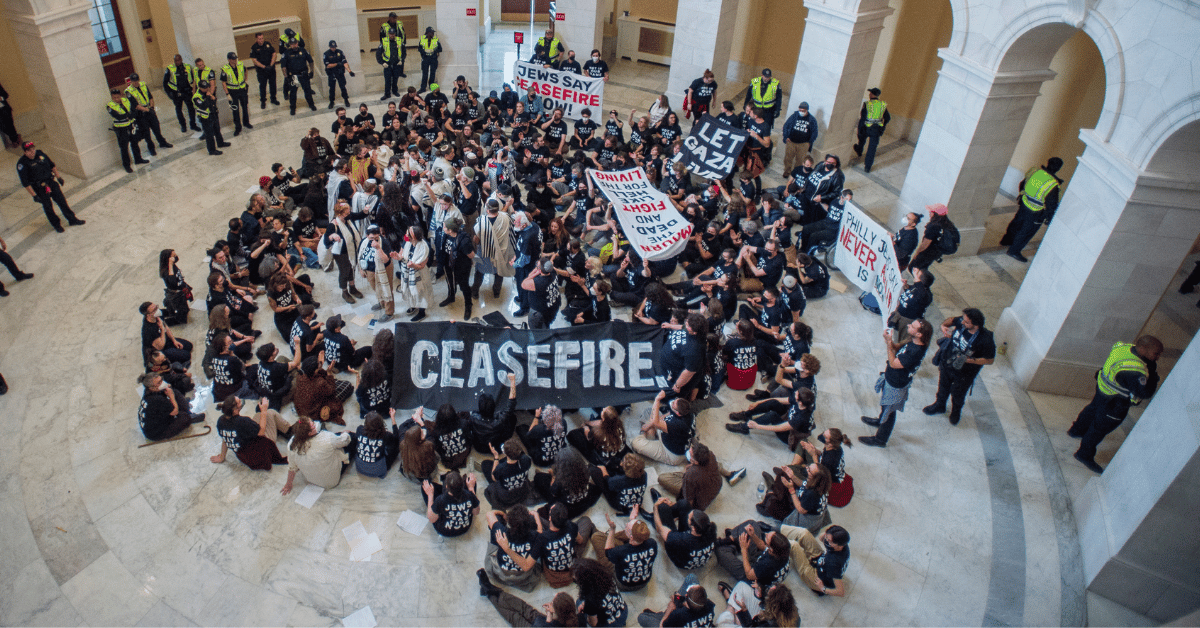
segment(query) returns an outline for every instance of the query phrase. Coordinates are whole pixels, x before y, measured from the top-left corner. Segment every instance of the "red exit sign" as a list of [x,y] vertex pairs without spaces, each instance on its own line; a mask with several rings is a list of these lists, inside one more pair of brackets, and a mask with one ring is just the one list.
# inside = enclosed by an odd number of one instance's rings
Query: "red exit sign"
[[476,16],[476,9],[474,8],[467,8],[466,11],[466,15],[469,16]]
[[560,12],[556,13],[556,21],[565,21],[565,13],[563,12]]
[[514,43],[520,44],[523,43],[523,32],[517,31],[514,34]]

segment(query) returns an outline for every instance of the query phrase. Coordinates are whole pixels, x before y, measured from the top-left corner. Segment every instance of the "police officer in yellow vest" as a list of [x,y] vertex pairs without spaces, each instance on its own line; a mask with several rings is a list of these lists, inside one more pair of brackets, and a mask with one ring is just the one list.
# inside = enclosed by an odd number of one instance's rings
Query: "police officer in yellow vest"
[[[381,36],[379,46],[376,50],[376,59],[383,67],[385,94],[379,99],[382,101],[394,96],[401,97],[398,84],[399,78],[406,75],[403,71],[403,64],[406,57],[405,38],[402,25],[397,24],[393,27],[388,21],[381,26]],[[390,13],[393,19],[396,13]]]
[[151,141],[151,132],[161,148],[169,148],[174,147],[162,135],[152,92],[147,84],[141,80],[137,72],[128,76],[125,94],[135,106],[135,116],[140,127],[145,135],[147,143],[151,149],[151,154],[154,155],[154,145]]
[[419,92],[425,92],[428,86],[436,82],[435,75],[438,64],[438,57],[443,50],[433,27],[426,27],[424,36],[419,41],[419,49],[422,59],[422,78]]
[[773,124],[781,108],[782,98],[779,79],[772,79],[772,71],[768,68],[764,68],[761,76],[751,80],[743,107],[747,104],[751,104],[762,110],[763,117],[769,128],[773,130]]
[[1083,439],[1074,457],[1097,474],[1104,470],[1094,461],[1097,445],[1123,422],[1130,407],[1153,395],[1157,388],[1159,381],[1156,362],[1163,352],[1163,343],[1157,338],[1150,335],[1141,336],[1134,344],[1119,342],[1114,345],[1102,368],[1097,372],[1096,389],[1091,403],[1083,409],[1068,431],[1069,436]]
[[116,133],[125,172],[133,173],[128,150],[132,147],[133,164],[145,164],[150,162],[142,158],[138,143],[141,138],[140,132],[137,128],[134,107],[130,100],[122,96],[122,90],[114,87],[110,91],[111,99],[107,106],[107,111],[113,119],[112,128]]
[[1044,166],[1031,169],[1019,186],[1021,191],[1018,201],[1018,211],[1009,224],[1000,242],[1001,246],[1008,246],[1007,255],[1021,262],[1029,262],[1021,253],[1043,223],[1049,225],[1058,207],[1062,180],[1055,174],[1063,167],[1063,161],[1057,157],[1051,157]]
[[[382,44],[387,37],[393,37],[398,40],[399,64],[398,72],[395,73],[400,77],[406,77],[404,70],[404,64],[407,54],[406,48],[407,42],[406,35],[403,24],[398,21],[397,13],[391,12],[388,21],[381,25],[379,38]],[[394,80],[392,84],[393,88],[392,91],[396,97],[400,95]]]
[[890,114],[887,110],[887,103],[879,98],[881,91],[878,87],[868,89],[868,100],[862,104],[857,131],[857,143],[852,147],[858,156],[864,156],[864,144],[866,153],[863,161],[864,172],[870,172],[872,167],[879,139],[883,134],[887,125],[890,121]]
[[552,29],[547,29],[544,36],[537,41],[535,48],[540,47],[543,49],[551,64],[557,67],[560,61],[562,55],[565,51],[565,47],[561,39],[557,37]]
[[212,95],[215,87],[207,81],[199,81],[197,91],[193,94],[192,99],[197,113],[197,117],[203,129],[203,136],[209,155],[219,155],[224,154],[216,148],[231,146],[223,139],[217,117],[216,102]]
[[[193,131],[201,131],[196,121],[191,96],[194,92],[197,81],[195,69],[192,65],[183,63],[182,55],[176,54],[174,58],[174,63],[166,68],[163,79],[163,89],[174,103],[177,116],[181,129],[181,133],[187,133],[189,125]],[[188,110],[187,118],[182,114],[185,104]]]
[[249,120],[248,93],[248,86],[245,65],[238,60],[237,52],[228,52],[227,57],[227,62],[221,70],[221,82],[226,95],[229,100],[235,126],[234,136],[240,135],[243,126],[248,129],[254,129]]

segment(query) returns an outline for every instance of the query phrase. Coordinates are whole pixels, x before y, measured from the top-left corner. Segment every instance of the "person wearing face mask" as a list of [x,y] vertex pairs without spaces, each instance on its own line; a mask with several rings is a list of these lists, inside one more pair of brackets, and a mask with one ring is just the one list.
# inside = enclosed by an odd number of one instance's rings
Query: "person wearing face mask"
[[181,392],[174,389],[157,373],[146,373],[138,377],[138,383],[145,387],[138,411],[139,426],[147,440],[155,441],[167,439],[182,433],[191,423],[202,423],[205,419],[205,414],[192,414],[189,409],[188,401]]
[[470,285],[471,272],[476,254],[471,236],[462,228],[464,223],[461,217],[449,217],[444,224],[446,243],[447,261],[448,297],[438,305],[445,308],[455,301],[457,291],[461,289],[465,303],[462,320],[470,319],[472,311],[472,295]]
[[377,319],[381,322],[390,320],[394,314],[394,304],[391,274],[391,251],[382,237],[381,227],[371,224],[366,231],[367,237],[363,240],[357,253],[360,272],[377,295],[379,301],[370,309],[375,310],[383,310],[383,315]]
[[591,53],[591,58],[583,65],[582,70],[584,74],[592,78],[602,78],[606,83],[609,78],[609,66],[601,58],[599,49],[594,49]]
[[821,164],[817,166],[809,176],[806,185],[806,194],[803,200],[806,204],[804,215],[806,222],[816,221],[826,215],[829,203],[840,196],[845,180],[844,175],[840,169],[840,159],[837,155],[827,154]]
[[820,542],[805,528],[783,525],[779,531],[791,542],[792,562],[801,580],[818,596],[831,595],[841,597],[846,595],[843,578],[850,555],[849,547],[850,535],[844,528],[838,525],[832,525],[822,534]]
[[817,120],[809,111],[809,104],[805,102],[800,102],[796,111],[787,118],[782,129],[785,148],[783,172],[788,173],[792,172],[797,163],[812,150],[812,146],[818,136]]
[[574,50],[568,50],[566,56],[559,65],[558,69],[562,71],[571,72],[581,76],[582,73],[581,66],[576,59],[576,55]]
[[552,261],[549,256],[543,256],[542,260],[522,282],[521,286],[527,293],[527,298],[529,309],[541,315],[547,328],[557,317],[561,302],[556,273]]
[[708,113],[713,97],[718,86],[715,80],[715,75],[710,69],[706,69],[701,78],[695,79],[686,91],[686,99],[690,105],[690,112],[693,116],[693,121],[698,122],[703,115]]
[[593,151],[597,149],[599,143],[596,137],[596,130],[600,127],[597,123],[591,119],[591,112],[590,108],[585,108],[580,111],[581,116],[580,120],[576,121],[574,125],[574,133],[570,141],[570,147],[574,149],[580,149],[589,151]]

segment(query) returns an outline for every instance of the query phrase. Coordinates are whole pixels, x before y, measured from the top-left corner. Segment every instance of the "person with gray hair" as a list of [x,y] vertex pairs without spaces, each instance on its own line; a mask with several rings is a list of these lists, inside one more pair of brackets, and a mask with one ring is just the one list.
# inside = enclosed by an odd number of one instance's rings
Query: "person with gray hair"
[[516,432],[535,464],[542,467],[547,467],[552,465],[558,452],[567,446],[566,431],[561,409],[555,405],[549,404],[536,410],[533,421],[530,425],[521,424],[517,425]]
[[522,282],[521,287],[528,295],[527,303],[532,312],[540,315],[545,326],[548,327],[557,317],[561,303],[557,274],[554,269],[553,258],[544,254],[536,267]]

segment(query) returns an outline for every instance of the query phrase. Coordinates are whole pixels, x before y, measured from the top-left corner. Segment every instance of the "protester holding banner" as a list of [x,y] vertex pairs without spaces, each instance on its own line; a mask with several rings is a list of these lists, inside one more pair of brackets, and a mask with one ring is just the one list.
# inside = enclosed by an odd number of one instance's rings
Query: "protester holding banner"
[[595,49],[591,51],[590,59],[582,66],[583,73],[592,78],[600,78],[607,82],[609,78],[609,66],[601,58],[600,50]]

